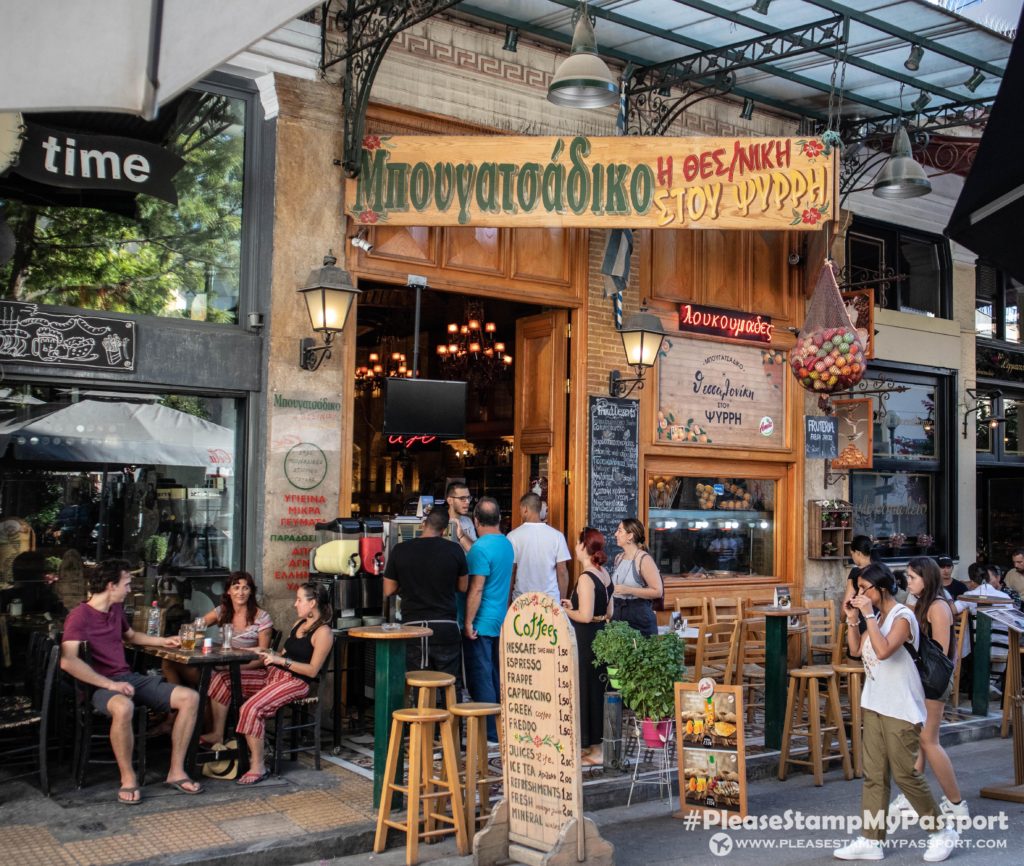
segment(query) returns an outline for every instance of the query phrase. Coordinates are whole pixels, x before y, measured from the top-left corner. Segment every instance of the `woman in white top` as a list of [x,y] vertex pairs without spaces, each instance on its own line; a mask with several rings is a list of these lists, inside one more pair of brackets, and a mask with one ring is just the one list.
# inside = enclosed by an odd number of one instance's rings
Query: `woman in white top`
[[615,560],[612,578],[614,586],[614,619],[625,621],[645,635],[657,635],[657,623],[652,604],[663,595],[662,577],[656,564],[644,546],[645,530],[643,524],[632,518],[626,518],[620,522],[614,534],[615,542],[623,551]]
[[[921,729],[926,717],[923,686],[912,658],[903,643],[919,644],[919,626],[911,610],[894,599],[898,586],[892,573],[883,564],[871,563],[858,576],[858,591],[843,608],[847,618],[849,654],[863,658],[865,672],[862,696],[864,785],[862,795],[863,835],[833,854],[840,860],[882,860],[890,791],[890,778],[896,783],[920,818],[922,828],[933,831],[924,858],[927,862],[945,861],[957,843],[958,833],[950,828],[939,829],[939,809],[921,772],[916,769]],[[862,619],[867,624],[864,635],[858,629]]]

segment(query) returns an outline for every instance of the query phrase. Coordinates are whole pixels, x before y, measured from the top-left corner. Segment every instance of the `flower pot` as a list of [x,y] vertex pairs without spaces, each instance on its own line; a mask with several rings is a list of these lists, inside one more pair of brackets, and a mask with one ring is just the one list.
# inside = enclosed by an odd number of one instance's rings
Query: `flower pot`
[[641,735],[646,745],[652,749],[663,748],[670,738],[672,721],[670,720],[664,720],[656,722],[650,719],[644,719],[641,725]]
[[621,683],[618,678],[619,670],[615,667],[608,667],[607,670],[608,680],[610,685],[613,689],[618,690],[621,688]]

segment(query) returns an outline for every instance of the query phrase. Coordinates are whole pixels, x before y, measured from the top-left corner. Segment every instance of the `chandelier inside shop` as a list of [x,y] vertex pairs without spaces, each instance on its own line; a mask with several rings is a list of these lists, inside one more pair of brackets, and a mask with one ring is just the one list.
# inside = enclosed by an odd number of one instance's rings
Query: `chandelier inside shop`
[[358,394],[378,394],[382,389],[385,378],[413,378],[414,372],[408,365],[406,353],[397,350],[395,338],[385,337],[376,351],[369,352],[366,364],[357,367],[355,373],[355,386]]
[[436,350],[442,376],[450,380],[463,380],[479,388],[487,387],[505,375],[511,368],[514,359],[506,351],[505,343],[497,339],[495,322],[485,321],[482,302],[476,301],[467,301],[465,311],[466,321],[460,324],[454,322],[447,324],[447,342],[438,344]]

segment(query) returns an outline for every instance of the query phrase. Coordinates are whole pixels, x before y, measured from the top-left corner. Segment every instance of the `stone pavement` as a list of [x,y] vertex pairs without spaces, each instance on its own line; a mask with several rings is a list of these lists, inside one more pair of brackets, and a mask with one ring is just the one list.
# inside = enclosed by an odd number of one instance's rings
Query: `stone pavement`
[[[603,837],[614,844],[616,866],[667,866],[685,863],[721,863],[725,866],[773,866],[777,864],[833,864],[832,850],[850,839],[843,830],[737,830],[714,839],[717,852],[712,856],[711,843],[720,827],[687,829],[683,821],[672,817],[672,811],[663,800],[587,813],[598,823]],[[973,816],[991,816],[997,823],[1002,812],[1008,829],[973,829],[963,834],[963,846],[952,854],[949,863],[991,866],[1018,866],[1024,857],[1024,806],[978,798],[980,786],[1012,781],[1011,741],[996,738],[962,743],[948,750]],[[862,780],[845,781],[838,769],[826,773],[824,787],[817,788],[808,774],[795,774],[782,783],[770,778],[752,782],[748,791],[750,816],[783,815],[789,809],[794,822],[798,811],[812,821],[823,816],[849,816],[859,812]],[[896,866],[922,863],[926,833],[915,827],[894,833],[885,861]],[[393,847],[381,855],[361,854],[330,860],[313,860],[304,866],[399,866],[404,863],[404,847]],[[456,856],[452,840],[420,848],[420,862],[432,866],[471,866],[474,858]],[[934,778],[930,778],[933,790],[938,791]],[[750,844],[769,847],[744,848]]]

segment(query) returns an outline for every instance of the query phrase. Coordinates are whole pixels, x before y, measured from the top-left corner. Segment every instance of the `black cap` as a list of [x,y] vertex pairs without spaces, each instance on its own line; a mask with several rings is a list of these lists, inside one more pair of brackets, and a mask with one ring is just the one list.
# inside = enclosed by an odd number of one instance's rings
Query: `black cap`
[[940,568],[950,567],[953,566],[953,561],[950,557],[946,555],[941,556],[937,557],[937,563]]

